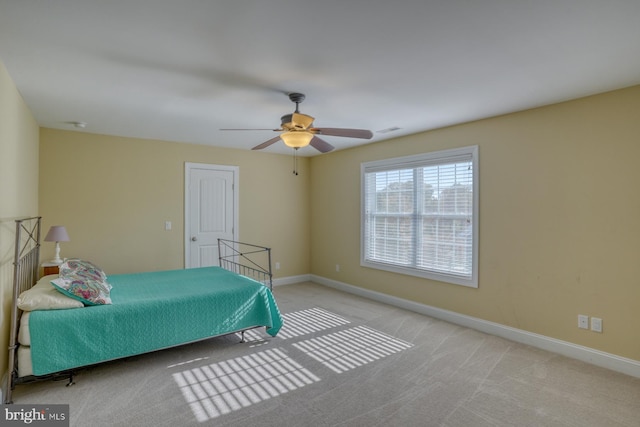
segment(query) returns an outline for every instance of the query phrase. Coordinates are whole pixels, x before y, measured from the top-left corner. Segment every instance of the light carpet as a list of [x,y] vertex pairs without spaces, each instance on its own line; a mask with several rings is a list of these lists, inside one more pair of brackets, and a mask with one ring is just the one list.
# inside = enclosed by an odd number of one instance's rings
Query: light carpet
[[279,286],[273,291],[286,322],[278,336],[272,339],[262,330],[248,331],[244,344],[235,336],[222,337],[78,370],[74,386],[66,387],[64,382],[44,382],[16,386],[14,403],[70,404],[71,426],[393,426],[581,426],[640,426],[640,380],[565,357],[311,283]]

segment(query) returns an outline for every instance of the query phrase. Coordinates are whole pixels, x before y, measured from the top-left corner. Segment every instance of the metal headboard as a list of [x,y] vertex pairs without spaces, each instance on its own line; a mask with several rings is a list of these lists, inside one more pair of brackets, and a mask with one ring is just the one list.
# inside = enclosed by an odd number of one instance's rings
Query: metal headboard
[[9,373],[7,381],[7,391],[5,399],[5,403],[11,403],[11,396],[17,375],[16,360],[17,341],[19,320],[19,311],[17,305],[17,300],[19,295],[26,290],[30,289],[36,282],[38,278],[41,229],[41,217],[31,217],[15,221],[16,226],[13,283],[13,294],[11,310],[11,328],[9,340]]

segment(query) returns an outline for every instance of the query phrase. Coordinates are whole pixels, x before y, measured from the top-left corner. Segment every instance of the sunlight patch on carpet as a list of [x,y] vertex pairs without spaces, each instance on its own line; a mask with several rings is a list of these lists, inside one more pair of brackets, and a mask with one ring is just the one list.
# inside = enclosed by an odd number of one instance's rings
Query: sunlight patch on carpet
[[203,360],[209,359],[209,357],[199,357],[201,358],[197,358],[182,362],[180,362],[170,365],[167,366],[168,369],[183,365],[189,364],[202,361]]
[[263,351],[187,370],[172,375],[198,422],[203,422],[295,390],[321,380],[278,348]]
[[365,326],[356,327],[294,343],[293,346],[321,363],[336,373],[341,373],[373,362],[404,350],[411,348],[414,345]]
[[350,323],[350,321],[328,311],[318,308],[312,308],[289,313],[282,314],[284,322],[283,326],[277,336],[283,339],[288,339],[314,333]]

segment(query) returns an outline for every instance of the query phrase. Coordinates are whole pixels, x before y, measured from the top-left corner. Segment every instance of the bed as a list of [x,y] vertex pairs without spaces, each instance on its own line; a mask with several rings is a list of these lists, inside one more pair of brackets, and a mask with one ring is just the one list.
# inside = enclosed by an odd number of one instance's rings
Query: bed
[[[12,307],[9,358],[10,373],[5,403],[10,403],[12,390],[16,384],[64,375],[69,377],[69,385],[73,382],[73,370],[95,364],[150,352],[227,334],[240,332],[243,340],[245,330],[263,326],[269,335],[275,336],[282,325],[282,319],[272,292],[270,249],[262,246],[226,240],[218,241],[221,267],[212,267],[104,276],[109,291],[104,295],[70,294],[69,289],[52,287],[65,283],[69,269],[93,264],[81,260],[65,263],[59,275],[51,275],[38,279],[41,217],[16,220],[16,247],[14,269],[14,294]],[[91,270],[97,281],[101,272]]]

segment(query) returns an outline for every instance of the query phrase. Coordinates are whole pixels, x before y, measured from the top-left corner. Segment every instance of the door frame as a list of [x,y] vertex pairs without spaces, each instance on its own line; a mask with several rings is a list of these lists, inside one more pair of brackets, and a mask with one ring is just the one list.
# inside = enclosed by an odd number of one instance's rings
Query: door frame
[[190,225],[190,208],[189,189],[191,181],[190,174],[193,169],[202,169],[233,172],[233,220],[234,224],[233,229],[233,240],[237,241],[239,234],[239,167],[235,166],[208,164],[201,163],[185,162],[184,170],[185,174],[184,199],[184,237],[183,241],[184,247],[184,268],[190,268]]

